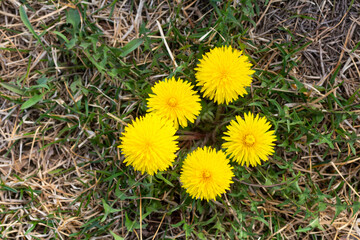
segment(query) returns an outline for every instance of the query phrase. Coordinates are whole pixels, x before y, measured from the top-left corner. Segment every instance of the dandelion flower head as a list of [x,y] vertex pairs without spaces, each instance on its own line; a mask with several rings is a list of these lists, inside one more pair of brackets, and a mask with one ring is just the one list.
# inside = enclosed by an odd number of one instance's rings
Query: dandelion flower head
[[230,185],[233,181],[232,178],[234,175],[232,171],[233,167],[229,166],[229,161],[226,157],[225,153],[221,151],[217,151],[209,147],[202,148],[198,148],[187,156],[187,157],[184,161],[180,178],[183,186],[192,198],[197,198],[209,200],[214,199],[219,195],[230,189]]
[[246,87],[250,86],[252,81],[251,75],[256,71],[251,70],[252,65],[248,60],[248,56],[243,55],[242,51],[234,49],[230,46],[224,46],[222,47],[217,47],[204,54],[203,57],[195,70],[197,71],[196,75],[197,85],[201,87],[201,92],[203,92],[204,96],[220,104],[224,103],[228,104],[233,101],[247,94]]
[[252,113],[245,114],[243,120],[240,116],[236,116],[236,121],[233,119],[227,127],[228,131],[223,134],[228,135],[222,138],[226,141],[223,145],[223,147],[233,160],[243,166],[244,164],[254,166],[261,164],[261,160],[266,161],[268,160],[268,156],[273,154],[276,137],[273,130],[268,130],[272,127],[265,117],[254,116]]
[[121,138],[121,143],[120,148],[125,157],[124,162],[128,165],[132,165],[134,169],[142,173],[146,172],[150,175],[154,175],[158,171],[164,171],[170,166],[176,157],[175,152],[179,149],[177,145],[177,136],[175,136],[176,130],[171,121],[165,119],[153,114],[148,114],[143,117],[136,118],[132,123],[125,127],[123,135]]
[[152,112],[160,116],[172,121],[177,129],[180,124],[183,128],[188,125],[188,121],[193,123],[199,114],[201,109],[200,98],[198,94],[193,90],[191,84],[180,79],[176,80],[174,77],[157,83],[152,87],[153,94],[150,94],[148,100],[148,112]]

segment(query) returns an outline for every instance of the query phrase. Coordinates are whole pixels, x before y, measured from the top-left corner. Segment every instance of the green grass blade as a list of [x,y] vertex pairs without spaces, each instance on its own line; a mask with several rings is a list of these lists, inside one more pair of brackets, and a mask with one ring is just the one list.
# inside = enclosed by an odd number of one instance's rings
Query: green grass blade
[[44,45],[42,43],[40,38],[37,34],[33,28],[31,24],[23,7],[24,6],[20,6],[19,13],[20,11],[20,17],[22,21],[24,24],[34,36],[40,43],[44,48]]

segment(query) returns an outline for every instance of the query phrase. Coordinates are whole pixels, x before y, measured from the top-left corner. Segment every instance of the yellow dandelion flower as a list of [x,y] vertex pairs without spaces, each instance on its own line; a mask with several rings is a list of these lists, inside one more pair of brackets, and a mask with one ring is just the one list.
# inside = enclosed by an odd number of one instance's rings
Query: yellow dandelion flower
[[194,122],[201,109],[200,98],[192,88],[191,84],[180,79],[176,80],[174,77],[170,79],[156,83],[152,90],[154,94],[149,94],[148,105],[148,112],[152,112],[165,118],[173,121],[176,128],[180,125],[185,128],[188,124],[188,121]]
[[120,147],[125,157],[124,162],[128,165],[132,165],[134,169],[142,172],[142,175],[145,171],[150,175],[154,175],[157,171],[164,171],[170,166],[176,157],[175,152],[179,149],[176,140],[179,137],[175,136],[176,131],[177,131],[171,122],[154,114],[148,114],[144,117],[140,117],[136,119],[124,129],[123,137],[120,137],[121,141]]
[[266,161],[268,160],[268,156],[273,154],[276,137],[273,130],[268,130],[272,127],[265,117],[254,116],[252,113],[244,114],[244,120],[240,116],[236,116],[236,121],[233,119],[227,127],[228,131],[224,133],[226,136],[222,138],[227,141],[223,144],[223,148],[227,148],[226,152],[237,162],[241,165],[252,166],[261,165],[261,160]]
[[192,198],[197,198],[209,200],[214,199],[219,195],[230,189],[230,185],[233,181],[231,180],[234,175],[232,171],[233,167],[229,166],[229,161],[226,157],[225,153],[221,151],[217,151],[209,147],[202,148],[198,148],[187,156],[187,157],[184,161],[180,178],[183,186]]
[[252,79],[251,75],[256,71],[251,70],[252,65],[248,60],[248,56],[243,55],[242,51],[234,49],[230,46],[228,47],[222,46],[224,47],[217,47],[204,54],[203,57],[195,70],[197,71],[196,75],[197,85],[202,87],[200,91],[204,93],[204,96],[220,104],[224,103],[228,104],[233,101],[238,99],[239,95],[242,96],[247,94],[246,89],[245,88],[251,85]]

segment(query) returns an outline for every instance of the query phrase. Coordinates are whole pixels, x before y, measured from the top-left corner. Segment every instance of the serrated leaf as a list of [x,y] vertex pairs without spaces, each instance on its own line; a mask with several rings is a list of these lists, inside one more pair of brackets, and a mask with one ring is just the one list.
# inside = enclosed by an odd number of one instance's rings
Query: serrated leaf
[[332,221],[333,222],[342,211],[346,209],[346,206],[343,205],[340,198],[339,199],[338,195],[336,195],[336,202],[335,209],[335,213],[334,217]]
[[22,104],[21,109],[26,109],[36,104],[40,101],[42,100],[43,95],[36,95],[38,94],[35,95]]
[[0,85],[9,90],[20,95],[24,95],[25,91],[23,90],[19,87],[15,85],[3,82],[0,82]]
[[122,49],[122,54],[121,52],[120,57],[124,57],[128,55],[130,53],[136,49],[143,43],[143,39],[139,38],[137,39],[135,39],[126,44]]
[[316,228],[317,228],[324,231],[325,230],[320,223],[319,218],[317,218],[315,219],[309,223],[309,227],[310,225],[313,229]]
[[183,226],[184,231],[185,229],[186,238],[188,238],[191,234],[193,230],[193,226],[192,228],[190,224],[189,226],[186,222]]
[[326,135],[322,135],[320,138],[319,142],[315,144],[318,145],[319,145],[323,143],[328,144],[331,149],[334,149],[335,148],[332,142],[331,138],[332,132]]
[[122,210],[112,208],[112,207],[107,204],[103,198],[102,201],[105,213],[102,219],[101,218],[101,222],[104,222],[109,214],[112,213],[113,213],[121,211]]

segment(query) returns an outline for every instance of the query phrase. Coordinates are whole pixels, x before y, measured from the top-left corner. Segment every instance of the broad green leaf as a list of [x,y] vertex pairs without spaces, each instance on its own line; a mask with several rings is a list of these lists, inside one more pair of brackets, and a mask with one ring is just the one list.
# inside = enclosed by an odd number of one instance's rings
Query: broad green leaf
[[110,230],[111,235],[113,236],[115,240],[124,240],[125,238],[119,236]]
[[15,85],[8,83],[4,82],[0,82],[0,85],[9,90],[20,95],[24,95],[25,91],[23,90],[19,87]]
[[122,49],[122,54],[121,52],[120,57],[124,57],[128,55],[130,53],[136,49],[143,43],[143,39],[139,38],[137,39],[135,39],[126,44]]
[[80,88],[82,87],[82,83],[80,79],[79,78],[73,82],[70,86],[71,91],[74,93]]
[[36,95],[38,94],[35,95],[22,104],[21,109],[26,109],[34,105],[40,101],[42,100],[43,95]]
[[78,10],[74,9],[68,9],[68,11],[66,13],[66,23],[70,23],[73,27],[76,31],[77,30],[80,23],[80,16]]

